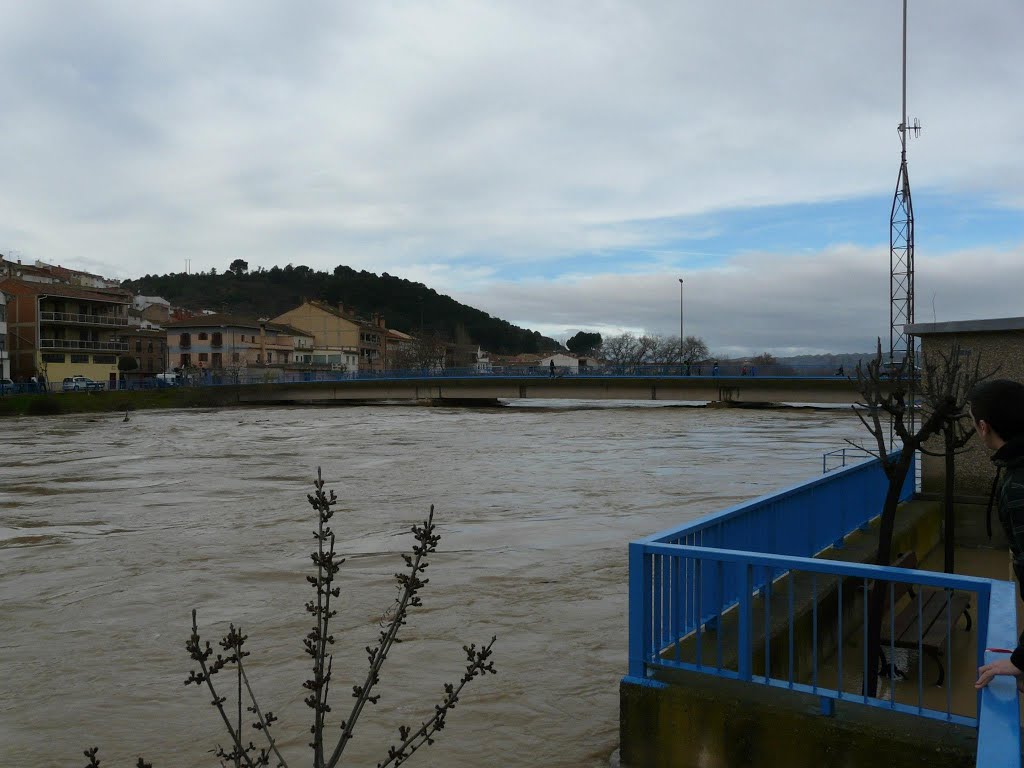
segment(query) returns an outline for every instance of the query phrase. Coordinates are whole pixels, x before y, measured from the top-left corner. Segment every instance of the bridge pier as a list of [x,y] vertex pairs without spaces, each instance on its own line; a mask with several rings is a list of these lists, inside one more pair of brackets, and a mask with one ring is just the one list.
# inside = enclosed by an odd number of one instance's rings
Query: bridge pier
[[489,408],[506,407],[498,398],[451,398],[437,397],[435,398],[425,398],[417,399],[417,404],[422,406],[435,407],[474,408]]

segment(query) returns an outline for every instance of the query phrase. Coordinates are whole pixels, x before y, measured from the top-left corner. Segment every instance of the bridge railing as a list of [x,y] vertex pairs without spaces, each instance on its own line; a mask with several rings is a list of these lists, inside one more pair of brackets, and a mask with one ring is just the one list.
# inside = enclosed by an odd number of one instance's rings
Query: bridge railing
[[[1015,644],[1015,599],[1011,584],[963,576],[827,560],[813,557],[874,518],[882,509],[886,480],[877,460],[846,468],[629,544],[629,679],[644,679],[663,669],[678,669],[815,695],[826,713],[834,712],[834,701],[841,700],[974,727],[1019,760],[1019,728],[1003,729],[990,724],[1019,717],[1013,681],[999,679],[966,708],[954,702],[951,691],[974,682],[954,677],[952,658],[963,645],[967,621],[953,605],[967,597],[977,633],[977,664],[984,662],[987,646]],[[879,696],[866,696],[863,681],[881,671],[867,669],[867,594],[876,582],[885,586],[882,657],[886,664]],[[917,628],[898,636],[895,616],[905,611],[918,614]],[[945,665],[944,693],[933,688],[937,662]],[[910,498],[913,489],[911,472],[901,498]],[[1002,765],[1013,761],[981,762],[979,745],[979,765]]]
[[[187,386],[207,386],[367,381],[440,381],[471,378],[539,379],[682,378],[698,380],[741,380],[747,377],[783,379],[831,379],[837,377],[829,366],[745,366],[738,364],[722,364],[716,367],[710,364],[659,364],[621,365],[605,364],[588,366],[556,366],[552,372],[551,366],[521,365],[469,366],[465,367],[340,371],[319,369],[297,370],[272,366],[252,368],[236,371],[227,368],[205,369],[181,376],[180,384]],[[156,381],[155,374],[145,378],[134,378],[119,383],[118,389],[143,389],[167,385]]]
[[605,378],[610,377],[633,378],[741,378],[748,376],[779,378],[807,378],[812,379],[835,378],[830,368],[821,366],[769,366],[748,369],[745,374],[741,365],[721,365],[717,371],[710,365],[658,364],[629,365],[604,365],[598,366],[555,366],[553,371],[550,366],[530,365],[494,365],[488,368],[481,366],[344,371],[316,370],[300,371],[276,368],[233,374],[226,370],[207,370],[190,378],[197,385],[220,383],[252,384],[270,382],[290,383],[365,380],[437,380],[488,377],[539,379],[550,378]]

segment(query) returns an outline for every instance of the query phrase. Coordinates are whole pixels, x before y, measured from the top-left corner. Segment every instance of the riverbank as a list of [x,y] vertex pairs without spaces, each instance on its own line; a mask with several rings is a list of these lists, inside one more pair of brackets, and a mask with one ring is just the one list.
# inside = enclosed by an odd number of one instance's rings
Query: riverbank
[[159,389],[130,391],[109,391],[6,395],[0,399],[0,417],[9,416],[55,415],[78,413],[100,413],[155,409],[202,407],[217,407],[237,405],[239,401],[237,389],[233,387],[175,387]]

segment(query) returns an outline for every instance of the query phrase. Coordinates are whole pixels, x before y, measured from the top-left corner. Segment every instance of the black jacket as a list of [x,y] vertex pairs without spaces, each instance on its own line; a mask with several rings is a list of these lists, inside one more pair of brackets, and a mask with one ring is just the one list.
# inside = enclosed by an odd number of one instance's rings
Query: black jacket
[[[1024,438],[1017,438],[1006,443],[993,454],[992,460],[1004,476],[997,490],[998,517],[1009,541],[1013,560],[1014,570],[1023,599],[1024,597]],[[1024,634],[1022,634],[1011,657],[1011,662],[1019,669],[1024,670]]]

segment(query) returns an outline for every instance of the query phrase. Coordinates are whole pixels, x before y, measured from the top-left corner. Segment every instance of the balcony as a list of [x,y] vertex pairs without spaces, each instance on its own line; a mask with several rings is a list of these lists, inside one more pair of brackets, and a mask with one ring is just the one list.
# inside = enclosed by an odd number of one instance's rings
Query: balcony
[[129,346],[127,342],[107,341],[90,341],[63,339],[42,339],[39,343],[39,349],[46,349],[75,350],[77,349],[113,352],[127,352]]
[[41,322],[51,322],[67,324],[78,324],[108,326],[128,326],[128,318],[112,314],[85,314],[60,312],[40,311],[39,316]]

